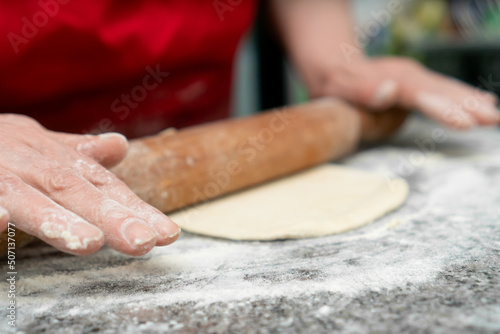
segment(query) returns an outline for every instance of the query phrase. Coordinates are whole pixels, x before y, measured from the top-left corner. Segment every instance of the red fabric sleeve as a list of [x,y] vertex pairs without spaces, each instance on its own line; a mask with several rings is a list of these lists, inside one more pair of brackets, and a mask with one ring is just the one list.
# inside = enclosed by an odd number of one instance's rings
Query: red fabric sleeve
[[0,111],[27,114],[53,130],[79,133],[117,131],[133,137],[154,133],[169,126],[181,127],[226,117],[228,113],[233,61],[238,44],[252,22],[255,9],[255,0],[156,0],[135,1],[115,0],[32,0],[0,0],[0,34],[5,37],[0,42]]

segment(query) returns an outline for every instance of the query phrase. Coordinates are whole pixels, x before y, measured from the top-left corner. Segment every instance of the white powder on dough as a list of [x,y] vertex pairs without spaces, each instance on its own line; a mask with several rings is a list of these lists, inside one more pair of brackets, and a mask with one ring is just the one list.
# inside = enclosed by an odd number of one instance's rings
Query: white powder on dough
[[[109,249],[105,249],[92,256],[82,258],[50,256],[50,248],[32,249],[33,255],[44,254],[40,257],[18,259],[18,271],[21,275],[17,283],[18,291],[19,319],[41,316],[79,314],[88,317],[113,311],[125,305],[132,311],[162,307],[185,301],[201,304],[224,302],[230,307],[248,304],[257,299],[284,296],[290,297],[330,291],[342,296],[347,300],[368,291],[383,291],[411,286],[417,290],[419,284],[431,282],[441,271],[450,266],[461,265],[500,247],[497,201],[500,184],[499,163],[493,159],[471,159],[468,155],[443,158],[418,167],[407,179],[410,186],[410,195],[404,206],[372,224],[344,234],[317,238],[271,242],[236,242],[207,238],[185,236],[171,246],[154,249],[150,255],[140,259],[132,260]],[[346,161],[347,165],[368,170],[392,171],[400,157],[406,157],[413,150],[394,147],[366,151]],[[500,135],[481,131],[475,139],[484,141],[481,147],[493,155],[500,153]],[[461,145],[461,138],[450,136],[450,145]],[[395,228],[391,228],[395,219],[403,222]],[[6,289],[6,282],[0,282],[1,289]],[[2,293],[0,301],[7,297]]]

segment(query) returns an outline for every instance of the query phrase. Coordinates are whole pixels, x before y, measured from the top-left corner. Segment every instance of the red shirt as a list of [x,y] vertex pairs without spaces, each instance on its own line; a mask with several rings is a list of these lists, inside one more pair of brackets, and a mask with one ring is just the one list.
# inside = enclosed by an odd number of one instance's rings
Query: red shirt
[[182,127],[228,116],[233,59],[239,42],[251,24],[255,8],[255,0],[146,0],[142,1],[110,0],[26,0],[22,1],[0,0],[0,49],[0,112],[22,113],[33,117],[51,130],[88,133],[118,131],[133,137],[150,134],[171,126]]

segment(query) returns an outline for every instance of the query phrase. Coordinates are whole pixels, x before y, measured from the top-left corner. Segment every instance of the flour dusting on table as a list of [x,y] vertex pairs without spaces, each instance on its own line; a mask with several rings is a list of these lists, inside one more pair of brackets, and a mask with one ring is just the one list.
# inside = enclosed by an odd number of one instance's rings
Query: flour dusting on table
[[[344,234],[310,239],[269,242],[234,242],[185,234],[173,245],[157,249],[143,258],[131,258],[106,248],[90,257],[78,258],[56,252],[45,246],[18,251],[18,330],[50,328],[63,334],[69,327],[75,332],[93,329],[126,332],[152,332],[164,330],[188,332],[210,328],[214,332],[268,324],[278,328],[314,328],[330,322],[347,331],[364,330],[371,320],[370,328],[379,328],[374,313],[361,322],[360,308],[402,307],[400,317],[409,328],[426,328],[440,312],[430,312],[427,318],[418,318],[420,305],[427,305],[412,295],[453,293],[460,288],[447,289],[442,277],[453,268],[483,266],[479,273],[495,269],[500,249],[500,193],[500,160],[493,158],[500,154],[500,134],[492,130],[461,134],[450,133],[447,141],[436,148],[425,162],[406,175],[397,174],[400,163],[419,150],[409,138],[426,135],[421,130],[436,126],[414,119],[404,135],[390,145],[364,151],[342,162],[349,166],[405,177],[410,186],[410,196],[404,206],[370,225]],[[465,324],[477,326],[482,321],[489,326],[498,326],[484,310],[498,310],[498,303],[478,302],[477,313],[472,309],[466,318],[458,315],[448,322],[439,320],[450,328]],[[0,332],[14,332],[3,321]],[[458,291],[454,298],[458,299],[468,294]],[[390,302],[378,302],[382,298],[392,298]],[[405,295],[403,299],[397,299],[397,293]],[[3,308],[0,313],[4,317],[7,312]],[[456,313],[448,310],[451,318]],[[489,289],[494,295],[498,289]],[[488,278],[478,278],[479,283]],[[4,292],[7,284],[2,282]]]

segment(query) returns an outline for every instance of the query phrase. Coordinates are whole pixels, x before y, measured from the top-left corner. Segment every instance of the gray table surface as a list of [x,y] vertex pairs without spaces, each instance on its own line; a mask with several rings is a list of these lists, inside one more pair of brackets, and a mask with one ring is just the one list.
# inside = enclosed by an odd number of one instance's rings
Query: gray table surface
[[[17,325],[15,329],[7,324],[5,307],[0,309],[0,332],[55,333],[132,333],[263,332],[310,333],[333,332],[355,333],[366,332],[498,333],[500,329],[500,209],[500,132],[493,128],[462,133],[447,131],[443,142],[437,145],[429,144],[424,151],[414,140],[431,140],[441,129],[439,125],[413,117],[398,137],[385,145],[361,151],[342,163],[352,167],[406,177],[412,191],[404,206],[372,224],[344,234],[309,239],[268,242],[237,242],[201,237],[185,233],[173,246],[156,249],[142,258],[131,258],[107,248],[83,259],[69,256],[42,245],[29,247],[17,253]],[[7,293],[1,292],[0,301],[5,305]],[[7,290],[7,282],[1,281],[2,292]]]

